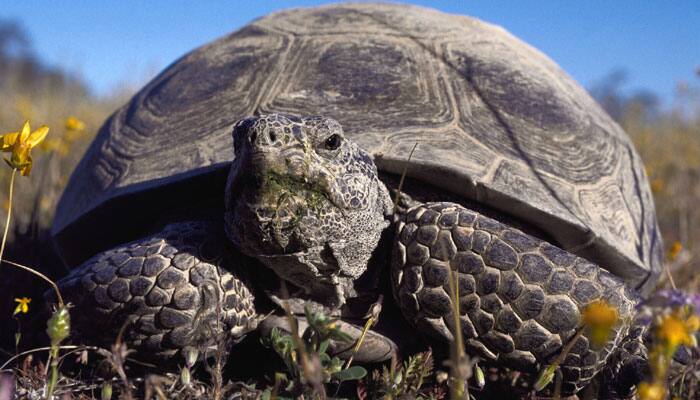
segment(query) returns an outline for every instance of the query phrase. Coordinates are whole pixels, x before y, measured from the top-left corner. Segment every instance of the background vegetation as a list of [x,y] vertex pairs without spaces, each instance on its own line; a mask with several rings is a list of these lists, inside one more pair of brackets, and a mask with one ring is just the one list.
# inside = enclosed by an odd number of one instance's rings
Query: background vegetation
[[680,288],[696,293],[700,287],[700,274],[695,273],[700,267],[700,210],[698,203],[700,199],[700,65],[696,72],[697,81],[691,82],[678,82],[673,104],[663,106],[653,93],[640,91],[632,95],[623,95],[620,89],[625,80],[625,73],[621,71],[613,72],[589,90],[594,97],[624,129],[632,139],[643,160],[654,196],[658,220],[666,246],[669,265]]
[[[49,232],[55,206],[70,175],[102,122],[132,94],[127,90],[105,98],[99,98],[93,95],[80,77],[72,73],[44,64],[33,51],[27,36],[20,26],[10,21],[0,21],[0,134],[17,131],[25,120],[30,120],[35,129],[44,124],[50,127],[49,136],[34,153],[34,167],[30,177],[16,181],[12,217],[13,221],[4,258],[21,262],[34,267],[52,277],[59,277],[65,272],[50,242]],[[33,299],[32,309],[39,311],[43,292],[48,287],[32,275],[3,265],[0,269],[0,315],[10,316],[16,304],[13,299],[26,296]],[[0,214],[0,220],[5,221],[8,205],[7,189],[11,172],[10,168],[2,167],[0,173]],[[9,329],[0,329],[0,360],[5,359],[7,350],[14,354],[14,326],[3,323]],[[67,130],[65,121],[73,116],[84,122],[85,128],[81,130]]]

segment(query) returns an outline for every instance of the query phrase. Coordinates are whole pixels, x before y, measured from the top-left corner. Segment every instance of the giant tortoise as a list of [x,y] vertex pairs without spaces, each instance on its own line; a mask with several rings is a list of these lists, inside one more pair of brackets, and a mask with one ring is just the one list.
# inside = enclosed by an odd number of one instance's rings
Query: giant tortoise
[[[563,362],[564,392],[572,394],[589,382],[630,335],[635,303],[655,286],[661,266],[661,244],[652,199],[643,166],[628,137],[581,87],[548,58],[500,28],[475,19],[412,6],[377,4],[345,4],[278,12],[255,21],[233,33],[188,54],[167,68],[106,122],[72,176],[58,206],[53,234],[66,263],[76,268],[60,284],[77,307],[73,310],[76,330],[96,340],[124,326],[131,347],[167,357],[190,345],[210,346],[212,326],[236,339],[255,328],[261,318],[252,294],[259,285],[272,287],[270,280],[287,282],[299,298],[342,313],[358,297],[387,290],[414,331],[448,341],[461,328],[467,350],[490,363],[533,372],[552,362],[576,331],[583,306],[601,298],[617,306],[623,321],[603,348],[593,348],[584,334]],[[458,271],[459,327],[455,326],[448,283],[450,270]],[[406,186],[397,191],[400,174],[406,173]]]

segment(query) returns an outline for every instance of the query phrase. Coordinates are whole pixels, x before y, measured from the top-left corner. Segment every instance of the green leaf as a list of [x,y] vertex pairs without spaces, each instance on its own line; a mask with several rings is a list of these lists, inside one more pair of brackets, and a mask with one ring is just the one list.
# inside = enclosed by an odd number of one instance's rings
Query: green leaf
[[353,338],[349,334],[342,331],[338,328],[335,328],[329,332],[329,337],[332,339],[338,340],[342,342],[351,342]]
[[551,383],[554,378],[555,372],[559,365],[550,365],[544,370],[542,370],[538,378],[533,387],[536,393],[542,390]]
[[275,372],[275,381],[278,382],[285,382],[289,381],[288,377],[282,372]]
[[312,326],[310,324],[304,331],[301,336],[302,339],[308,343],[311,339],[316,333],[316,332]]
[[276,327],[274,327],[270,334],[270,342],[271,346],[278,354],[282,359],[288,358],[294,346],[293,342],[291,337],[282,333],[283,332]]
[[311,322],[311,321],[315,320],[316,316],[312,311],[309,304],[307,303],[304,304],[304,309],[305,315],[310,324]]
[[108,382],[102,386],[101,393],[101,397],[100,395],[101,400],[110,400],[112,397],[113,391],[112,384]]
[[328,369],[334,372],[340,371],[344,362],[337,357],[333,357],[330,361],[330,365],[329,365]]
[[478,364],[476,364],[474,370],[475,379],[477,386],[479,389],[483,389],[486,383],[485,378],[484,372]]
[[346,381],[354,380],[358,380],[363,378],[367,375],[367,371],[363,367],[359,366],[352,366],[352,367],[337,372],[332,374],[333,377],[341,382]]
[[326,353],[327,350],[331,340],[327,339],[321,342],[319,346],[318,351],[319,354],[323,354]]
[[396,386],[400,385],[403,379],[403,374],[401,369],[399,369],[394,377],[393,381],[393,385]]

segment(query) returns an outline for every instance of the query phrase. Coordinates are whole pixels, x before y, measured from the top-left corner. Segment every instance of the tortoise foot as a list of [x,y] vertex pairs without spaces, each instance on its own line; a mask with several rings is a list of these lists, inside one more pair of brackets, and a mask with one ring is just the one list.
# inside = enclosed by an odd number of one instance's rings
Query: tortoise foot
[[161,231],[151,236],[113,248],[91,258],[58,283],[66,300],[74,305],[70,311],[73,324],[73,336],[87,344],[108,345],[114,343],[119,332],[123,329],[123,339],[130,349],[136,350],[134,358],[149,360],[169,359],[185,347],[197,348],[201,357],[212,351],[226,351],[229,345],[256,327],[258,322],[253,304],[253,296],[238,273],[236,254],[228,247],[221,227],[203,222],[188,222],[168,225]]
[[[392,282],[395,296],[405,316],[423,332],[446,341],[452,340],[457,319],[467,351],[488,362],[535,374],[538,370],[552,362],[572,338],[580,325],[582,309],[595,300],[603,300],[617,308],[622,322],[612,330],[609,340],[600,348],[593,348],[586,334],[578,338],[561,365],[563,373],[562,393],[573,394],[589,383],[605,364],[609,356],[621,346],[630,328],[630,322],[635,311],[636,298],[619,278],[586,260],[550,244],[455,203],[440,202],[422,204],[409,208],[398,225],[392,265]],[[456,280],[459,316],[454,319],[450,280],[451,275]]]
[[[396,344],[390,339],[385,336],[371,330],[367,332],[360,348],[353,358],[356,362],[365,363],[373,363],[385,361],[391,359],[396,354],[397,348]],[[335,340],[331,340],[328,352],[331,356],[337,356],[342,359],[348,359],[353,353],[356,341],[362,335],[363,327],[343,320],[338,320],[336,323],[340,330],[350,335],[353,338],[347,342],[342,342]],[[272,329],[276,327],[289,334],[291,331],[289,319],[283,315],[270,315],[259,324],[260,334],[264,337],[269,336]],[[308,327],[308,323],[305,317],[299,316],[295,316],[298,326],[299,332],[302,333]]]

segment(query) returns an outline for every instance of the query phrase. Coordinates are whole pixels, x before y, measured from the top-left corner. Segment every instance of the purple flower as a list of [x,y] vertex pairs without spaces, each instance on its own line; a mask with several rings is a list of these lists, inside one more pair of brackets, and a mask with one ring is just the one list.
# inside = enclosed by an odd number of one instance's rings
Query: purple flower
[[13,394],[15,390],[15,382],[11,375],[2,373],[4,374],[0,374],[0,400],[9,400],[13,398]]
[[692,307],[693,311],[700,314],[700,294],[689,294],[679,290],[668,289],[666,290],[661,290],[655,293],[650,299],[645,302],[647,305],[654,306],[677,307],[688,306]]

